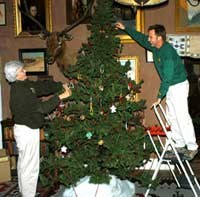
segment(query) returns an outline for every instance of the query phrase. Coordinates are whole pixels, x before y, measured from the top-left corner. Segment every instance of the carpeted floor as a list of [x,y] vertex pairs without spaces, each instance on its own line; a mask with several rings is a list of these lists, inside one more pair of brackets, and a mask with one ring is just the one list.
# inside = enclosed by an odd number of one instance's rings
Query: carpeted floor
[[[154,190],[152,189],[149,194],[149,197],[193,197],[194,195],[191,189],[189,189],[177,188],[177,187],[175,183],[164,183],[160,185]],[[16,178],[11,181],[6,183],[0,184],[0,197],[20,197],[19,191],[18,189],[17,182]],[[37,194],[37,196],[44,197],[62,197],[62,193],[64,192],[65,188],[62,186],[59,187],[59,188],[54,194],[50,195],[47,190],[41,190],[41,188]],[[146,192],[146,188],[141,187],[138,183],[135,184],[136,188],[136,193],[135,197],[144,197],[144,193]],[[200,196],[200,192],[198,192],[198,196]],[[197,190],[196,186],[195,187]]]
[[[154,197],[194,197],[194,195],[191,189],[177,188],[176,184],[174,183],[169,184],[165,183],[161,185],[160,185],[154,190],[150,190],[149,196]],[[146,188],[142,188],[136,184],[136,193],[140,193],[144,194],[146,192]],[[200,196],[200,190],[198,193],[198,196]],[[195,185],[196,192],[198,190]],[[142,195],[140,196],[142,197]]]
[[[165,183],[162,183],[164,184],[158,186],[154,191],[153,188],[150,192],[148,196],[151,197],[194,197],[194,195],[191,189],[189,189],[177,188],[176,184],[174,183],[169,184]],[[144,197],[145,191],[146,193],[146,188],[141,187],[138,183],[135,184],[136,188],[136,195],[133,197]],[[60,186],[59,190],[53,195],[50,196],[53,197],[62,197],[62,193],[64,192],[65,188],[62,186]],[[200,196],[200,190],[198,193],[198,196]],[[195,189],[198,190],[196,187],[195,185]]]
[[6,183],[4,183],[0,184],[0,197],[4,197],[7,196],[5,197],[9,196],[10,193],[12,193],[12,191],[16,190],[17,186],[17,182],[14,180],[11,181]]
[[[4,183],[0,184],[0,197],[21,197],[21,195],[20,195],[16,177],[13,177],[11,181]],[[38,196],[43,197],[49,197],[48,192],[48,190],[46,189],[38,188],[38,191],[36,195],[38,197]]]

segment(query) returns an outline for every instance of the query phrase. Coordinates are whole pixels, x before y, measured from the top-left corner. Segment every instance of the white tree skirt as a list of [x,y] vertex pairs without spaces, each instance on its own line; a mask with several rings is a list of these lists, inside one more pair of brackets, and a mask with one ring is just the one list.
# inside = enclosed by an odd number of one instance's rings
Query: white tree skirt
[[88,175],[80,180],[74,188],[72,187],[68,189],[65,189],[65,190],[62,195],[62,197],[133,197],[135,193],[135,184],[127,180],[123,180],[123,181],[114,176],[111,176],[110,184],[93,184],[89,183],[90,178]]

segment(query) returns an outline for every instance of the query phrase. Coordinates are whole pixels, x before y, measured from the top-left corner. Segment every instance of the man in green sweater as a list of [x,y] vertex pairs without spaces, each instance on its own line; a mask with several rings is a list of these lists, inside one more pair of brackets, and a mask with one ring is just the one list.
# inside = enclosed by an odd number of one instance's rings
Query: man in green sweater
[[[6,63],[4,70],[6,79],[7,79],[11,86],[10,95],[10,105],[11,111],[14,121],[14,135],[18,149],[18,161],[17,165],[18,181],[19,189],[23,197],[35,197],[39,172],[39,168],[40,156],[39,154],[40,150],[39,146],[40,144],[40,139],[39,130],[42,126],[44,122],[44,118],[45,114],[52,112],[59,104],[61,100],[66,98],[71,95],[71,91],[66,85],[59,82],[49,81],[32,81],[28,80],[24,66],[22,62],[16,61],[11,61]],[[52,95],[48,100],[43,101],[37,97]]]
[[118,29],[124,30],[128,34],[140,45],[153,53],[153,57],[154,63],[161,80],[161,82],[157,97],[157,101],[151,106],[157,106],[162,100],[166,95],[166,102],[167,116],[169,120],[172,132],[172,138],[174,139],[177,151],[182,154],[184,159],[188,160],[192,160],[198,152],[198,146],[196,140],[193,124],[190,116],[188,110],[188,102],[189,84],[187,78],[187,74],[183,63],[181,59],[178,55],[176,51],[166,40],[166,31],[164,26],[159,24],[153,25],[148,28],[148,36],[137,31],[133,28],[130,29],[126,27],[121,23],[117,22],[115,26]]

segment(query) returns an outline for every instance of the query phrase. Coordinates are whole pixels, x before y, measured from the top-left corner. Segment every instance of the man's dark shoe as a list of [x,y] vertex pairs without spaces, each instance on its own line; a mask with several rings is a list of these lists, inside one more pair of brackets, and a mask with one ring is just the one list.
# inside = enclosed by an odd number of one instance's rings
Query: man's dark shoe
[[[166,151],[166,154],[164,155],[164,159],[176,159],[176,156],[173,150],[169,150],[171,151]],[[176,148],[176,150],[179,155],[181,159],[185,156],[184,155],[187,151],[188,150],[184,147],[179,147],[181,148]]]
[[190,161],[194,159],[194,158],[197,154],[198,153],[198,149],[194,150],[186,150],[188,151],[184,153],[183,159],[186,160]]
[[176,149],[179,154],[185,154],[187,151],[186,147],[177,147]]

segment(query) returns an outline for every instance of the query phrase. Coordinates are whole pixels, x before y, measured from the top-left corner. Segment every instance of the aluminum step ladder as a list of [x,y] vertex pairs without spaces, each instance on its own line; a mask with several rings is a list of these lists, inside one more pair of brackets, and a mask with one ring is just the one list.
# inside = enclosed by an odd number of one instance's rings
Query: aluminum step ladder
[[[165,143],[161,140],[161,136],[159,134],[155,136],[151,134],[151,133],[148,129],[147,132],[150,138],[151,142],[153,146],[158,159],[158,163],[153,174],[152,178],[152,182],[149,184],[144,197],[148,197],[148,195],[151,189],[152,183],[156,178],[159,172],[161,165],[164,161],[166,163],[174,178],[178,187],[181,188],[181,185],[175,172],[176,169],[180,175],[184,175],[195,197],[198,197],[197,191],[200,191],[200,186],[198,181],[190,165],[189,161],[185,160],[182,159],[178,153],[175,147],[175,143],[172,138],[172,134],[171,130],[168,130],[169,126],[170,125],[165,112],[161,104],[160,104],[156,106],[154,105],[153,107],[154,111],[163,130],[164,134],[165,138],[166,136]],[[173,158],[172,160],[163,158],[168,150],[172,150],[174,152],[175,156],[175,161]],[[158,140],[161,146],[162,152],[160,153],[157,146],[156,145],[155,140]],[[193,184],[194,182],[196,185],[196,189]],[[174,169],[173,170],[172,165],[174,165]]]

